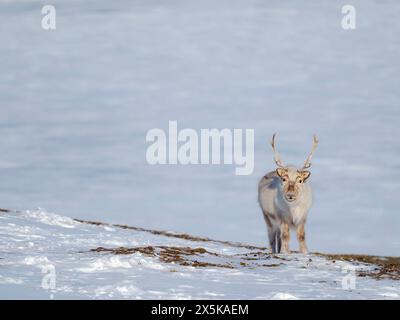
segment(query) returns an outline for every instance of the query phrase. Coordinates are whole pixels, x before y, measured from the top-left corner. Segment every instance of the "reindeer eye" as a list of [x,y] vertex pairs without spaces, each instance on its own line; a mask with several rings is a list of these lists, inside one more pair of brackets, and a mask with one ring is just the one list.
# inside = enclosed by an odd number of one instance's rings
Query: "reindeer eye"
[[300,179],[298,182],[301,184],[303,181]]
[[282,181],[285,182],[286,182],[286,178],[282,178]]

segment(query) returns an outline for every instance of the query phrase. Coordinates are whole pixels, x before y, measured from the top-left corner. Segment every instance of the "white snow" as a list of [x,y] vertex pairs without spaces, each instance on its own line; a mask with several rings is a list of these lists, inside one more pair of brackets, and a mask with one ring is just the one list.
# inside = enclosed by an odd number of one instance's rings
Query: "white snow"
[[[386,279],[378,280],[367,277],[354,277],[354,288],[343,287],[343,282],[350,274],[345,270],[366,270],[374,267],[341,261],[334,262],[313,254],[305,255],[300,254],[269,256],[267,251],[260,249],[248,249],[211,241],[193,241],[116,227],[79,223],[67,217],[53,214],[40,209],[31,211],[0,213],[0,299],[78,299],[82,298],[93,299],[316,299],[400,299],[400,282]],[[218,264],[230,264],[233,268],[209,266],[201,267],[185,266],[178,263],[162,262],[159,258],[141,253],[120,255],[104,252],[91,252],[90,250],[100,247],[111,248],[149,246],[204,248],[208,252],[188,257],[189,260]],[[49,278],[49,274],[55,274],[54,286],[49,286]],[[259,259],[245,261],[245,257],[253,257],[254,253]]]
[[298,298],[289,293],[278,293],[274,295],[270,298],[273,300],[298,300]]

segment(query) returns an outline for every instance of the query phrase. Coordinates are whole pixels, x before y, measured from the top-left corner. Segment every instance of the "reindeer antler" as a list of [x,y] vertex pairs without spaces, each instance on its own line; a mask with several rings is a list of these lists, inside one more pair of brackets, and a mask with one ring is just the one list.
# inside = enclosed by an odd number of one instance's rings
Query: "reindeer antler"
[[311,167],[311,160],[314,152],[317,146],[319,141],[318,140],[316,135],[314,133],[313,138],[313,144],[312,149],[303,166],[302,170],[307,169]]
[[275,145],[275,139],[276,133],[274,133],[271,141],[271,145],[274,152],[274,160],[277,166],[280,167],[285,167],[285,166],[282,161],[280,157],[279,153],[276,152]]

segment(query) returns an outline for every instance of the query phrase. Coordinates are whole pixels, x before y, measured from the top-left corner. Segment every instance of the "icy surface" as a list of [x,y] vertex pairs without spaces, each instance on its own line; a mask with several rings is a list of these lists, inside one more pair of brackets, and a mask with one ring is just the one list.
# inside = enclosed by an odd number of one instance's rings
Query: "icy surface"
[[[41,30],[41,8],[47,1],[0,1],[0,207],[22,209],[42,207],[76,217],[186,232],[213,237],[266,245],[265,225],[256,201],[256,185],[261,175],[273,169],[272,153],[267,143],[273,132],[278,132],[279,150],[287,163],[301,164],[310,148],[312,132],[319,133],[320,144],[314,158],[311,180],[315,189],[315,203],[308,221],[307,232],[310,249],[315,251],[398,255],[400,244],[398,201],[400,186],[400,113],[399,108],[400,2],[396,0],[378,1],[369,0],[351,1],[357,11],[357,30],[347,32],[341,28],[341,6],[347,2],[314,0],[270,1],[236,0],[138,1],[80,0],[52,1],[57,10],[57,31]],[[256,140],[255,172],[249,177],[235,177],[233,166],[149,166],[145,160],[147,130],[156,127],[167,129],[168,120],[178,120],[179,128],[255,128]]]
[[[115,227],[83,224],[66,217],[53,214],[40,210],[35,211],[4,213],[0,213],[0,298],[7,299],[76,299],[80,298],[95,299],[253,299],[380,299],[400,299],[400,286],[399,281],[355,277],[354,287],[343,287],[344,277],[349,276],[349,268],[368,268],[365,266],[354,266],[349,262],[338,261],[333,262],[319,256],[295,254],[270,257],[267,251],[260,253],[260,249],[247,249],[211,242],[192,241]],[[209,266],[197,267],[165,262],[155,257],[140,253],[120,255],[104,252],[90,252],[96,248],[142,247],[141,246],[186,247],[204,249],[207,254],[198,254],[188,257],[188,261],[192,260],[223,265],[231,265],[232,268]],[[54,270],[55,278],[55,286],[46,286],[49,270]],[[256,255],[265,259],[250,260]]]

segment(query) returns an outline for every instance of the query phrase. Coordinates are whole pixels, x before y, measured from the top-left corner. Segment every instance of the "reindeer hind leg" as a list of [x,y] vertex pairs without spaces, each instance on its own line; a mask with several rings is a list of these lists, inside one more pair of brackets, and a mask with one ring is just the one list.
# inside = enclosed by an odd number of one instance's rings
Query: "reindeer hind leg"
[[277,249],[277,253],[280,253],[281,252],[282,242],[281,237],[281,233],[279,229],[276,230],[276,235]]
[[274,227],[271,221],[270,215],[265,211],[263,211],[264,220],[265,220],[267,226],[269,242],[272,252],[272,253],[276,253],[278,249],[277,244],[278,244],[277,229],[275,228]]
[[268,231],[269,241],[272,252],[272,253],[276,253],[278,249],[277,246],[277,234],[275,229],[269,228]]

